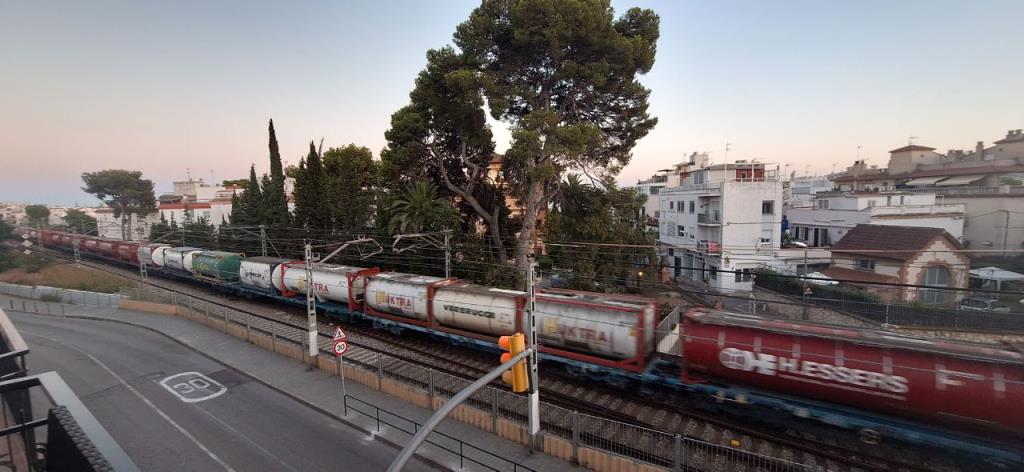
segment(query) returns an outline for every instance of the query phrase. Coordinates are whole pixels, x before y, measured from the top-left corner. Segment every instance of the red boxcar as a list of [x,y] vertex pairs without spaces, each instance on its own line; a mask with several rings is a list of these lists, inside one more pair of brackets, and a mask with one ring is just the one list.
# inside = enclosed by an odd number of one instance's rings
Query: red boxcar
[[1024,426],[1024,353],[993,346],[912,337],[884,331],[804,323],[798,324],[750,315],[695,309],[687,313],[684,319],[684,357],[688,371],[761,388],[860,408],[888,415],[908,417],[930,422],[963,425],[1020,433]]
[[102,238],[95,238],[95,247],[94,251],[98,254],[105,257],[116,257],[115,241]]
[[138,264],[139,250],[139,242],[120,241],[115,243],[116,258],[120,260],[129,263]]

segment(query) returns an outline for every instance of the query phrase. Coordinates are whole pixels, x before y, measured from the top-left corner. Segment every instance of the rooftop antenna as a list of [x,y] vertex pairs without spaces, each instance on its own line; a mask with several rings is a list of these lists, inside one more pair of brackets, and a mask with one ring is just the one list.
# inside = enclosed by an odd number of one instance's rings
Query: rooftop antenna
[[732,143],[727,142],[725,145],[724,164],[728,164],[728,153],[730,149]]
[[915,139],[918,139],[918,137],[914,136],[909,136],[908,139],[908,145],[913,145]]
[[857,160],[860,160],[860,156],[861,156],[860,152],[861,152],[862,145],[858,144],[856,148],[856,154]]

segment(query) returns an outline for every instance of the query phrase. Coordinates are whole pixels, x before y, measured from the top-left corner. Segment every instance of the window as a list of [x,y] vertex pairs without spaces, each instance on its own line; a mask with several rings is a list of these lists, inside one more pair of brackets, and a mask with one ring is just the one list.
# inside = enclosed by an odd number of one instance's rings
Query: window
[[654,218],[660,218],[660,210],[655,210],[654,213]]
[[674,208],[674,201],[670,201],[670,210],[673,210]]
[[771,241],[771,237],[763,237],[759,238],[760,243],[765,244],[770,244],[772,240]]
[[752,269],[739,269],[735,270],[734,275],[734,281],[738,283],[745,282],[750,282],[752,279]]
[[650,194],[653,195],[658,195],[660,191],[660,187],[650,187]]
[[770,215],[774,214],[774,201],[768,200],[770,201],[762,201],[762,215]]
[[[943,266],[930,266],[925,270],[923,284],[924,285],[935,287],[948,287],[949,285],[950,275],[948,269]],[[948,302],[948,291],[940,288],[934,289],[921,289],[919,292],[919,298],[922,303],[929,304],[943,304]]]
[[691,240],[695,240],[695,235],[696,231],[695,227],[690,227],[689,230],[689,239]]
[[875,261],[871,260],[858,260],[859,270],[872,271],[872,273],[875,269]]
[[677,211],[681,212],[685,212],[684,201],[677,201],[676,204]]
[[718,267],[709,265],[709,278],[712,280],[717,280]]
[[829,201],[827,200],[818,200],[817,203],[817,208],[820,209],[829,209]]
[[695,201],[689,201],[689,213],[691,214],[695,213]]
[[686,234],[685,227],[681,225],[677,225],[677,235],[680,237],[686,237]]

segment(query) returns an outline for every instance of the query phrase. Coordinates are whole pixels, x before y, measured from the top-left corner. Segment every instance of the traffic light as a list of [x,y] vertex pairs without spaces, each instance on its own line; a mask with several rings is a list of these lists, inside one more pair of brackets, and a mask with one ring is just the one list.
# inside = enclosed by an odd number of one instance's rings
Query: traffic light
[[[518,393],[526,391],[529,387],[527,363],[525,358],[515,364],[512,368],[502,374],[503,381],[512,386],[512,391]],[[508,352],[503,353],[501,357],[501,363],[503,364],[507,362],[517,355],[525,350],[525,336],[520,332],[510,336],[503,336],[499,338],[499,346]]]

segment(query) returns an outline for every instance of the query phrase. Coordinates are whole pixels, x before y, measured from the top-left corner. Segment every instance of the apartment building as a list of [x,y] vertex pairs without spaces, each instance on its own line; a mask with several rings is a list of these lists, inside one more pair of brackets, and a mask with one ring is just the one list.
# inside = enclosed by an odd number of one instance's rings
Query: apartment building
[[639,195],[645,196],[645,203],[640,217],[652,231],[658,231],[658,221],[661,210],[659,193],[664,189],[678,187],[680,183],[691,171],[705,167],[709,161],[708,154],[693,152],[686,162],[674,165],[670,168],[660,170],[649,179],[639,180],[635,188]]
[[940,228],[959,241],[963,235],[966,205],[958,203],[940,203],[934,193],[916,193],[896,191],[880,192],[819,192],[811,202],[812,206],[804,208],[786,208],[786,216],[789,222],[790,234],[794,240],[803,242],[812,247],[828,247],[838,242],[854,227],[861,224]]
[[979,140],[972,151],[951,148],[943,154],[930,147],[912,144],[891,151],[887,168],[869,167],[862,161],[858,161],[834,181],[838,189],[848,191],[873,191],[898,190],[915,193],[932,193],[937,195],[937,201],[946,204],[964,204],[965,210],[962,244],[967,248],[987,250],[1000,249],[1008,251],[1024,248],[1024,231],[1019,230],[1024,224],[1024,130],[1014,129],[988,147]]
[[701,283],[715,289],[748,291],[752,289],[752,276],[755,269],[771,261],[780,247],[782,208],[782,183],[778,174],[778,166],[756,162],[737,161],[733,163],[707,166],[687,172],[681,179],[679,186],[663,188],[659,193],[659,243],[663,266],[668,268],[667,277]]

